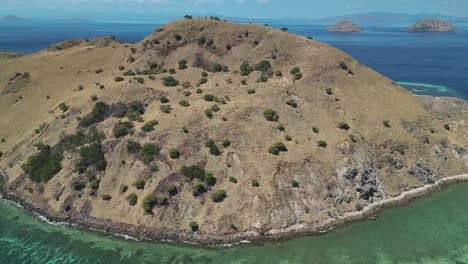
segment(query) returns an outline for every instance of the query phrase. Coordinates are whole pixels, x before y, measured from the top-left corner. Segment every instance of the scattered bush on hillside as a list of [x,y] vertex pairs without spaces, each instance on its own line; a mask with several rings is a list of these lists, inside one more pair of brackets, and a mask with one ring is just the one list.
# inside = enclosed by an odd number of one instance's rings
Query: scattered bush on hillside
[[294,108],[297,108],[298,106],[295,100],[291,99],[287,101],[286,104]]
[[292,181],[291,179],[291,186],[294,188],[298,188],[299,186],[299,182],[297,180],[293,179]]
[[279,155],[281,151],[282,152],[287,152],[288,150],[285,144],[281,142],[276,142],[276,143],[269,147],[268,152],[271,154],[275,155]]
[[88,127],[91,125],[99,123],[105,120],[109,115],[109,107],[106,103],[98,101],[94,106],[91,113],[88,114],[80,120],[79,125],[81,127]]
[[21,166],[23,170],[27,173],[30,179],[35,182],[41,182],[46,183],[62,169],[61,162],[64,156],[60,153],[54,152],[49,145],[37,144],[36,146],[39,151],[39,153],[34,154],[29,157],[26,163]]
[[288,27],[283,27],[282,26],[281,31],[286,32],[288,31]]
[[227,196],[227,194],[225,190],[217,190],[213,192],[212,191],[211,197],[214,202],[219,203],[217,202],[222,202]]
[[142,202],[142,207],[146,212],[151,213],[154,207],[157,205],[158,201],[156,195],[152,194],[148,194],[150,195],[145,196]]
[[210,149],[210,154],[217,156],[219,156],[221,153],[218,147],[214,141],[215,140],[210,139],[205,143],[205,147],[206,147]]
[[160,102],[164,104],[165,103],[169,103],[169,99],[167,97],[163,96],[162,95],[159,99]]
[[179,70],[182,70],[187,69],[188,65],[187,67],[187,61],[185,60],[179,60],[178,62]]
[[240,65],[240,71],[239,71],[241,76],[247,76],[254,70],[253,67],[248,64],[248,63],[245,62]]
[[108,194],[104,194],[100,197],[105,201],[108,201],[112,199],[112,196]]
[[160,111],[162,111],[162,112],[167,114],[171,113],[172,109],[173,108],[169,105],[161,105],[160,107]]
[[328,95],[332,95],[333,93],[332,89],[331,88],[327,88],[326,90],[326,94]]
[[451,129],[449,124],[444,124],[444,128],[449,131]]
[[120,77],[115,77],[114,80],[115,82],[119,82],[124,81],[124,78]]
[[190,229],[194,232],[195,232],[199,230],[199,225],[196,223],[198,222],[192,221],[189,223]]
[[133,193],[130,193],[126,198],[127,202],[128,200],[129,205],[133,206],[137,204],[138,198],[137,194]]
[[132,128],[133,128],[133,124],[132,123],[127,121],[123,122],[120,121],[114,125],[113,131],[113,135],[117,138],[119,138],[127,135],[134,132],[133,131]]
[[133,185],[139,190],[143,190],[145,186],[145,181],[143,179],[139,179],[135,181]]
[[258,181],[254,179],[252,180],[251,181],[251,186],[254,187],[259,187],[260,185]]
[[80,159],[76,165],[76,170],[81,173],[85,172],[89,166],[94,166],[96,170],[101,171],[105,171],[107,166],[107,161],[105,160],[101,145],[97,143],[93,143],[92,145],[86,146],[81,147],[79,151]]
[[73,189],[73,190],[77,191],[81,191],[86,188],[86,182],[82,180],[73,180],[71,183],[71,185]]
[[187,178],[191,180],[197,179],[203,182],[205,174],[206,173],[205,170],[197,165],[193,164],[195,165],[187,166],[182,166],[180,170],[181,174]]
[[325,141],[321,140],[317,142],[318,147],[325,148],[327,147],[327,143]]
[[231,145],[231,141],[228,139],[223,139],[222,142],[223,147],[227,148],[228,147]]
[[169,156],[173,159],[178,159],[180,156],[180,152],[176,149],[173,149],[169,150]]
[[348,130],[350,129],[349,125],[345,122],[341,122],[338,124],[338,128],[344,130]]
[[151,143],[147,143],[143,145],[140,151],[140,157],[143,162],[147,164],[148,164],[155,159],[155,157],[159,155],[160,151],[160,147],[158,145]]
[[347,65],[344,61],[340,61],[339,63],[339,67],[343,70],[348,70],[348,66]]
[[232,176],[230,176],[229,179],[229,181],[233,183],[237,183],[238,182],[236,178]]
[[298,67],[294,67],[290,72],[294,77],[295,80],[298,80],[302,78],[302,74],[300,68]]
[[163,85],[167,87],[173,87],[179,85],[179,81],[175,79],[175,78],[171,76],[169,76],[161,78]]
[[64,113],[69,110],[70,107],[64,103],[60,103],[58,106],[59,109]]
[[147,122],[141,127],[141,130],[144,132],[149,132],[154,130],[154,128],[158,123],[158,121],[156,120],[152,120]]
[[202,182],[196,182],[192,187],[192,194],[193,196],[197,196],[201,195],[201,194],[206,192],[206,189]]
[[248,89],[247,92],[249,94],[255,94],[256,92],[256,90],[252,88],[250,89]]
[[391,127],[390,122],[388,120],[384,120],[383,123],[384,127],[389,128]]
[[190,105],[190,103],[189,102],[185,100],[181,100],[179,103],[179,105],[183,106],[184,107],[189,107]]
[[269,109],[265,110],[263,114],[266,120],[273,122],[277,122],[279,120],[279,116],[277,112],[272,109]]
[[141,144],[139,142],[132,140],[128,140],[127,143],[127,149],[128,153],[132,154],[136,154],[140,152],[141,148]]
[[206,109],[205,108],[204,112],[206,116],[210,119],[212,119],[214,117],[213,112],[210,108]]
[[319,131],[319,129],[318,128],[314,126],[313,128],[312,126],[312,130],[314,133],[318,133]]

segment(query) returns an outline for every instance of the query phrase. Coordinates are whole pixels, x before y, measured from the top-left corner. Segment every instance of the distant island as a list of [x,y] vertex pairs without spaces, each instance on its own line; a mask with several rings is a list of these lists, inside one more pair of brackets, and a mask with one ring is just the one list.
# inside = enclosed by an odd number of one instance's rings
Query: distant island
[[343,20],[345,21],[340,21],[334,25],[326,28],[327,31],[336,32],[361,32],[364,30],[352,22],[347,20]]
[[467,18],[455,17],[449,16],[441,14],[428,14],[424,13],[414,14],[401,13],[381,12],[369,12],[365,13],[361,13],[349,15],[330,17],[319,19],[322,21],[336,22],[344,20],[351,20],[355,22],[360,22],[364,21],[369,22],[399,21],[420,21],[426,19],[438,19],[448,21],[465,21]]
[[427,19],[419,22],[411,26],[406,28],[407,31],[412,32],[445,32],[454,31],[457,29],[453,25],[447,22],[442,20],[431,19]]
[[0,21],[21,21],[30,20],[26,18],[25,18],[12,15],[5,15],[7,16],[0,17]]

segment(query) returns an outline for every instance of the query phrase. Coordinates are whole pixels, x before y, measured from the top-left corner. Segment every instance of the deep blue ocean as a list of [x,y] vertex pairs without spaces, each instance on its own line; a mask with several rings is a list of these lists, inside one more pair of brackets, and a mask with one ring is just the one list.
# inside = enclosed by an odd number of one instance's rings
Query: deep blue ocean
[[[332,45],[341,49],[353,56],[359,61],[386,76],[398,82],[403,86],[418,94],[423,94],[458,97],[468,99],[468,23],[454,23],[459,31],[446,33],[407,33],[402,29],[411,23],[363,23],[359,25],[367,30],[361,33],[334,33],[323,30],[328,24],[322,23],[296,24],[285,21],[270,25],[277,28],[287,26],[290,32],[305,36],[311,36],[315,39]],[[40,50],[54,43],[73,38],[89,38],[112,35],[125,42],[135,42],[139,41],[152,32],[160,24],[141,23],[68,22],[46,21],[20,21],[10,22],[0,21],[0,51],[11,51],[27,53],[32,53]]]

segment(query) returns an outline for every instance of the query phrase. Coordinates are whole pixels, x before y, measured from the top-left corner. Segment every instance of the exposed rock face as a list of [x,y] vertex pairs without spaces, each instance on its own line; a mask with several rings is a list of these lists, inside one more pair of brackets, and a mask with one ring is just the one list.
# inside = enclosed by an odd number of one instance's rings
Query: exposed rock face
[[455,31],[456,29],[453,25],[445,21],[432,19],[428,19],[419,22],[411,26],[406,28],[407,31],[412,32],[440,32]]
[[338,32],[361,32],[364,30],[352,22],[350,21],[340,21],[334,25],[326,28],[327,31]]
[[[154,238],[189,239],[231,238],[241,234],[264,234],[272,230],[287,230],[292,227],[312,227],[445,177],[467,172],[468,120],[466,101],[416,96],[337,49],[309,39],[259,25],[239,25],[207,19],[180,20],[163,26],[139,43],[125,44],[108,39],[65,41],[40,52],[0,62],[0,140],[0,165],[3,191],[24,203],[54,216],[92,226],[121,227],[120,233],[130,232]],[[25,172],[27,159],[38,152],[35,147],[38,142],[50,145],[43,154],[62,153],[61,170],[46,180],[39,182]],[[155,195],[157,202],[149,212],[143,208],[143,199]],[[183,166],[196,167],[197,181],[183,174]],[[80,151],[96,144],[89,161],[82,162],[90,151]],[[188,224],[197,221],[199,229],[195,234]],[[282,143],[281,152],[269,151],[277,143]],[[212,199],[218,191],[226,191],[222,199]],[[104,168],[92,162],[105,159]],[[143,159],[149,152],[157,153],[150,159]],[[82,126],[82,120],[93,122],[91,126]],[[122,124],[126,124],[126,134],[120,133]],[[143,189],[135,183],[144,180]],[[146,144],[159,146],[148,150]],[[149,130],[145,122],[154,124]]]

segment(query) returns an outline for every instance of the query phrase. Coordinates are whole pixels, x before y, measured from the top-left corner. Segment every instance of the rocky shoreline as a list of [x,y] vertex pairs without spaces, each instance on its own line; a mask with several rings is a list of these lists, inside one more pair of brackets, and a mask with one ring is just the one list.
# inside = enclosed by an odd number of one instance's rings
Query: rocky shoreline
[[0,170],[1,193],[5,199],[13,201],[22,206],[27,212],[31,212],[44,217],[49,221],[54,222],[62,222],[81,227],[126,238],[141,240],[151,240],[214,247],[224,247],[250,241],[289,239],[299,235],[308,235],[321,234],[329,231],[339,226],[353,222],[373,217],[385,208],[399,206],[430,193],[433,191],[454,183],[468,181],[468,174],[464,174],[442,178],[434,183],[430,184],[404,192],[397,196],[388,198],[371,204],[358,211],[349,212],[335,218],[329,219],[315,225],[299,224],[282,229],[272,229],[264,232],[252,231],[224,234],[218,234],[203,232],[190,233],[186,231],[172,232],[167,232],[155,229],[145,226],[138,226],[122,223],[116,223],[109,219],[101,219],[81,217],[78,213],[67,214],[54,212],[49,208],[38,203],[32,203],[21,198],[15,195],[14,191],[9,191],[3,183],[6,178],[5,172]]

